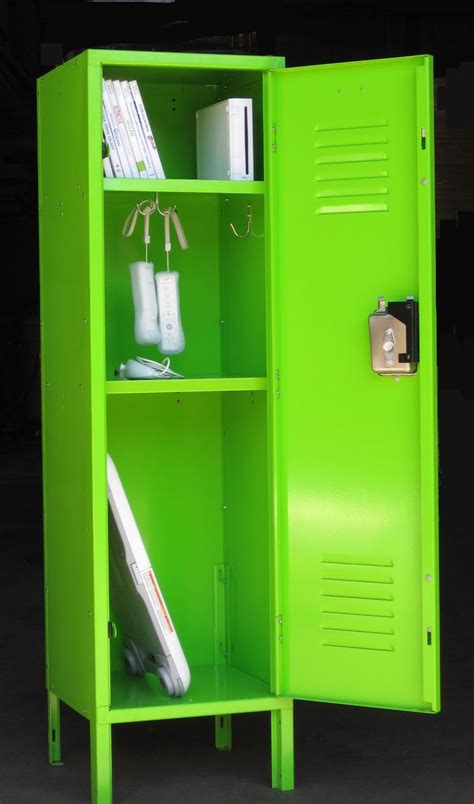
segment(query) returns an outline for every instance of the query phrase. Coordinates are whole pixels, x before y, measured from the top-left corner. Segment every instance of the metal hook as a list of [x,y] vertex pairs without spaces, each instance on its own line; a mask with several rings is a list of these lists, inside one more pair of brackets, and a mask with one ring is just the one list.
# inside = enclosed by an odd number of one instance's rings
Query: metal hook
[[230,227],[234,235],[238,238],[244,238],[248,236],[250,232],[252,212],[251,204],[247,204],[247,229],[244,235],[237,232],[233,223],[230,223]]
[[145,261],[148,262],[148,246],[150,243],[150,217],[156,210],[155,202],[148,200],[144,200],[137,203],[136,208],[139,213],[144,217],[144,234],[145,256]]
[[167,215],[168,214],[174,214],[176,211],[176,204],[171,207],[169,207],[165,210],[164,211],[160,208],[159,203],[159,195],[157,191],[156,193],[156,199],[154,203],[154,207],[163,217]]
[[[139,213],[145,216],[152,215],[155,210],[155,202],[148,199],[137,202],[136,207]],[[143,210],[142,207],[143,205],[148,205]]]
[[177,209],[176,204],[164,210],[160,209],[158,192],[156,192],[155,200],[145,199],[135,204],[125,222],[122,229],[122,234],[128,238],[133,234],[138,216],[140,213],[144,219],[144,231],[145,261],[148,262],[148,246],[150,243],[150,219],[152,214],[159,212],[161,216],[165,218],[165,250],[167,251],[168,269],[169,271],[169,256],[168,252],[171,247],[169,240],[169,223],[170,217],[172,217],[181,247],[184,249],[189,247],[177,215]]
[[264,233],[260,234],[256,234],[253,230],[253,213],[252,204],[249,203],[247,206],[247,231],[243,234],[239,234],[236,230],[235,226],[230,222],[230,227],[234,235],[238,238],[243,238],[247,237],[251,234],[257,238],[262,238],[264,235]]

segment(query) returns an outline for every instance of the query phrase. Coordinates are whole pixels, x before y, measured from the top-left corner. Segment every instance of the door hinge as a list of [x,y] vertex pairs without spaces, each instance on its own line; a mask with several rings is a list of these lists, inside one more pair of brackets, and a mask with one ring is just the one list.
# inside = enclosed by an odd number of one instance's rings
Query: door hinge
[[277,619],[278,625],[278,640],[280,644],[283,642],[283,620],[282,615],[278,615]]
[[229,579],[228,569],[227,565],[217,565],[217,581],[225,584],[228,583]]
[[276,153],[277,148],[276,137],[277,128],[275,122],[272,126],[272,151]]
[[279,398],[280,396],[280,374],[279,370],[276,370],[275,375],[276,385],[275,389],[276,397]]

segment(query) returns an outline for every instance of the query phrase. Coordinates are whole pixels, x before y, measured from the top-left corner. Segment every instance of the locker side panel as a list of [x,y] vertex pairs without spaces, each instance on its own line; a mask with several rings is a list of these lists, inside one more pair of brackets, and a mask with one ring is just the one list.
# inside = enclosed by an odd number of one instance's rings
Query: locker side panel
[[[438,648],[436,365],[433,208],[432,66],[429,56],[274,71],[272,79],[274,137],[271,155],[273,305],[272,362],[275,467],[277,472],[277,556],[282,639],[277,642],[278,692],[296,697],[371,706],[432,711],[439,709]],[[412,295],[419,301],[421,358],[417,374],[400,378],[382,377],[372,371],[368,319],[381,295],[394,302]]]
[[[107,673],[94,675],[94,663],[107,667],[107,555],[103,365],[104,358],[101,237],[101,211],[100,98],[89,91],[86,53],[38,79],[39,199],[42,364],[43,480],[45,545],[45,594],[47,645],[47,685],[67,704],[88,717],[94,706],[108,703]],[[100,126],[91,136],[96,147],[90,149],[90,128]]]

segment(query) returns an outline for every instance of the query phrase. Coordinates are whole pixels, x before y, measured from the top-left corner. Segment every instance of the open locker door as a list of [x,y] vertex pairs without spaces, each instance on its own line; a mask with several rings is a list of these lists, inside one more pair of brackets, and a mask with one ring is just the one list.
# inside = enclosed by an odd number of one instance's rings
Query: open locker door
[[[297,698],[370,706],[428,711],[439,710],[439,646],[437,539],[437,461],[432,64],[429,56],[374,61],[272,71],[269,107],[274,139],[269,145],[271,255],[273,438],[276,481],[276,521],[277,611],[281,613],[275,691]],[[381,376],[372,369],[368,319],[381,295],[389,302],[403,302],[411,295],[419,304],[419,363],[414,376]]]

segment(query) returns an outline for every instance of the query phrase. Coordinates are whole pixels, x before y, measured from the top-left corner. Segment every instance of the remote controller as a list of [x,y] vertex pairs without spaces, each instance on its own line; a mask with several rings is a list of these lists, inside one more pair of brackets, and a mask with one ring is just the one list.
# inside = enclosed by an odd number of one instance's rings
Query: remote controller
[[159,345],[159,350],[162,354],[169,355],[173,355],[181,353],[184,349],[185,345],[185,340],[180,317],[179,290],[178,284],[179,280],[179,273],[175,271],[169,271],[157,273],[155,277],[159,311],[159,315],[161,334],[161,342]]
[[135,341],[140,344],[159,344],[161,339],[160,330],[157,318],[158,308],[154,278],[154,266],[152,262],[139,261],[129,264],[132,287],[132,291],[135,313]]

